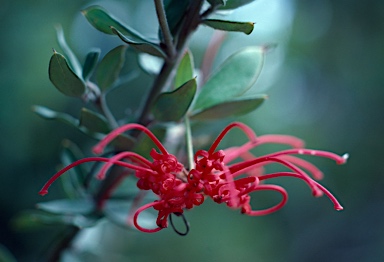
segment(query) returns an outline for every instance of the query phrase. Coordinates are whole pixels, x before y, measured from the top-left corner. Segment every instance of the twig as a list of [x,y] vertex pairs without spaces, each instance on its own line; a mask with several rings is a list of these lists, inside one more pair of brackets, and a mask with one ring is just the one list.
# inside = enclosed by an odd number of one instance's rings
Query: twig
[[172,36],[168,24],[165,11],[164,9],[164,5],[162,0],[154,0],[156,11],[158,18],[160,27],[163,35],[167,50],[168,56],[172,59],[176,53],[175,47],[173,43]]
[[[138,118],[137,123],[147,125],[150,121],[149,114],[153,103],[158,95],[167,84],[175,67],[183,54],[186,43],[190,35],[197,27],[201,21],[200,12],[204,0],[193,0],[187,14],[181,29],[177,44],[173,43],[166,19],[162,0],[154,0],[160,25],[169,54],[169,58],[165,61],[161,70],[154,82],[147,97],[144,102],[143,108]],[[96,203],[100,203],[105,195],[105,192],[109,192],[109,187],[114,187],[119,181],[119,177],[123,175],[121,172],[111,172],[109,176],[105,179],[99,189],[94,195]],[[73,226],[73,230],[66,236],[62,240],[54,250],[49,261],[56,261],[64,250],[68,248],[79,231],[79,229]],[[111,114],[106,106],[105,97],[101,96],[98,103],[104,113],[112,126],[118,125],[111,116]]]
[[102,111],[107,119],[109,123],[113,129],[118,128],[119,126],[116,120],[110,110],[108,106],[106,101],[106,97],[104,93],[102,93],[99,98],[99,104]]
[[176,45],[176,53],[173,59],[169,59],[165,61],[161,70],[159,74],[155,80],[149,93],[145,101],[144,100],[143,108],[137,122],[146,126],[150,120],[149,120],[148,116],[153,103],[158,95],[163,89],[167,84],[175,66],[182,56],[185,45],[191,33],[196,29],[200,22],[200,11],[204,0],[193,0],[191,6],[187,13],[185,21],[180,32],[180,36]]
[[188,158],[189,170],[191,170],[195,168],[194,163],[194,159],[192,138],[190,122],[188,116],[185,116],[186,138],[187,154]]

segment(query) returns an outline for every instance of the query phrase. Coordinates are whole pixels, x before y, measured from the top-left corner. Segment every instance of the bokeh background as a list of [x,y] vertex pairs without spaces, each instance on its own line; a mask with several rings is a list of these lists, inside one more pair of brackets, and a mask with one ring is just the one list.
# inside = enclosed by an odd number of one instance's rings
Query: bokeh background
[[[186,213],[192,227],[187,237],[180,237],[171,230],[164,230],[156,234],[145,234],[126,230],[105,222],[96,229],[87,231],[76,241],[76,249],[84,251],[83,261],[239,261],[384,261],[384,222],[382,152],[384,145],[383,135],[384,91],[384,2],[373,0],[364,1],[298,0],[258,0],[228,15],[227,19],[256,22],[255,29],[251,36],[228,34],[217,58],[215,65],[233,52],[246,45],[273,43],[278,46],[269,52],[260,80],[249,92],[269,94],[269,99],[260,109],[240,119],[251,125],[258,134],[277,133],[294,135],[305,139],[308,147],[329,150],[341,154],[348,152],[351,156],[347,165],[339,166],[328,160],[312,159],[325,173],[324,184],[340,199],[346,210],[337,213],[326,198],[314,199],[305,185],[297,181],[283,180],[277,182],[285,186],[290,194],[290,201],[284,209],[266,217],[247,217],[225,207],[210,203]],[[43,199],[36,194],[48,177],[54,173],[59,162],[59,153],[63,139],[68,138],[88,148],[92,140],[61,123],[42,120],[31,111],[31,106],[37,104],[76,115],[81,105],[79,101],[62,96],[49,81],[47,73],[48,63],[53,48],[58,48],[53,25],[62,24],[70,44],[82,60],[91,46],[101,48],[103,54],[120,43],[117,39],[98,32],[88,25],[80,10],[92,4],[100,4],[131,26],[148,34],[156,34],[157,26],[151,0],[111,1],[47,0],[23,1],[2,0],[0,10],[0,140],[0,249],[13,255],[17,261],[43,261],[45,251],[64,228],[57,226],[47,226],[37,229],[22,230],[13,220],[21,211],[33,209],[37,202],[64,197],[59,186]],[[198,66],[212,30],[202,27],[190,42]],[[130,99],[130,94],[122,92],[115,95],[112,109],[123,117],[122,109]],[[145,73],[140,72],[134,85],[146,87],[152,81]],[[128,67],[138,65],[133,55],[131,60],[127,61]],[[223,122],[209,123],[221,127]],[[259,199],[269,201],[268,194]],[[228,143],[236,143],[235,135]]]

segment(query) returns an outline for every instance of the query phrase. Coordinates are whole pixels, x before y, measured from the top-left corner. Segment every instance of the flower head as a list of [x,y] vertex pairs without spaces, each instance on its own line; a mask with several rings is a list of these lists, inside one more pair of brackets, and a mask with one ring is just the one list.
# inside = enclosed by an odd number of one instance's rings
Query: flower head
[[[240,208],[242,213],[250,215],[265,215],[276,211],[283,207],[287,201],[288,197],[287,192],[281,186],[268,184],[263,183],[267,180],[279,177],[292,177],[301,179],[309,186],[314,196],[318,197],[324,194],[328,196],[333,203],[336,210],[341,210],[342,207],[333,195],[326,189],[313,179],[322,179],[322,173],[313,164],[294,155],[307,155],[323,157],[334,160],[338,164],[342,164],[346,162],[348,155],[341,156],[325,151],[307,149],[303,148],[304,144],[300,139],[291,136],[273,135],[263,136],[257,137],[250,128],[240,123],[232,123],[223,130],[207,153],[198,152],[195,159],[199,159],[198,162],[209,163],[214,163],[221,168],[201,169],[201,165],[196,164],[196,170],[201,173],[193,176],[201,178],[200,183],[204,185],[204,193],[218,203],[225,203],[232,208]],[[282,201],[273,207],[262,210],[252,210],[250,205],[251,193],[262,190],[271,190],[282,194]],[[215,151],[216,147],[228,131],[235,127],[241,128],[250,140],[242,146],[223,150]],[[273,143],[290,145],[292,149],[284,150],[258,157],[255,156],[248,151],[264,143]],[[263,167],[273,163],[277,163],[287,168],[287,171],[270,174],[264,174]],[[244,161],[233,164],[229,163],[238,157]],[[220,165],[216,162],[220,160]],[[216,157],[220,154],[220,158]],[[306,173],[303,169],[307,169]]]
[[[159,198],[153,202],[145,204],[137,209],[133,216],[133,224],[138,230],[149,233],[156,232],[168,226],[168,219],[171,214],[181,215],[186,210],[202,204],[207,196],[217,203],[225,203],[229,208],[240,209],[243,214],[254,216],[269,214],[278,210],[286,204],[288,197],[286,190],[279,185],[265,184],[267,180],[280,177],[287,177],[298,178],[307,184],[316,198],[324,194],[333,202],[336,211],[343,208],[333,195],[314,179],[322,179],[322,173],[316,166],[297,156],[308,155],[329,158],[340,164],[346,163],[347,155],[341,156],[325,151],[305,149],[303,141],[295,137],[282,135],[269,135],[257,137],[251,128],[242,123],[235,122],[227,126],[214,141],[208,150],[198,150],[194,156],[194,168],[187,172],[176,156],[170,154],[150,130],[140,124],[128,124],[114,130],[96,145],[92,150],[97,154],[101,154],[109,143],[117,136],[129,130],[138,129],[147,135],[155,144],[157,148],[150,151],[151,161],[134,152],[128,151],[119,153],[109,158],[101,157],[92,157],[79,160],[66,167],[53,176],[44,186],[40,192],[41,196],[46,194],[50,185],[60,176],[73,167],[86,162],[96,161],[105,163],[97,174],[97,179],[104,179],[112,165],[118,165],[133,171],[137,179],[137,187],[142,190],[150,190]],[[258,191],[275,191],[282,195],[281,201],[274,206],[261,210],[253,210],[251,203],[251,194]],[[248,137],[248,141],[240,146],[217,150],[221,141],[232,128],[239,128]],[[262,156],[255,156],[249,151],[254,148],[265,143],[273,143],[289,145],[291,149],[284,150]],[[156,223],[158,227],[153,229],[143,228],[138,222],[139,214],[151,208],[158,212]],[[286,171],[268,174],[264,173],[264,167],[273,163],[286,167]],[[107,199],[117,185],[116,183],[105,194],[103,200]],[[240,159],[240,162],[232,163],[235,159]]]

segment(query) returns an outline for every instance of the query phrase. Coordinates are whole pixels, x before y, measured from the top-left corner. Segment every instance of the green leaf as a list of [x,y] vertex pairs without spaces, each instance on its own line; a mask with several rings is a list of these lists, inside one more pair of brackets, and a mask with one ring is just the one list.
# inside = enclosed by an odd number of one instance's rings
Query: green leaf
[[65,199],[55,200],[47,202],[43,202],[36,204],[36,207],[41,210],[51,213],[56,214],[83,214],[83,215],[91,213],[94,209],[94,203],[91,199]]
[[186,113],[188,109],[191,104],[193,99],[196,92],[196,79],[191,79],[180,87],[172,92],[161,93],[155,102],[152,110],[154,115],[157,120],[165,122],[173,121],[177,121],[181,119]]
[[179,87],[186,82],[194,77],[194,65],[193,60],[192,53],[188,50],[184,55],[180,62],[179,66],[178,66],[174,82],[174,85],[176,88]]
[[252,32],[254,27],[254,23],[250,22],[238,22],[221,20],[213,19],[207,19],[203,21],[203,25],[204,24],[212,28],[220,30],[227,31],[242,32],[248,35]]
[[98,61],[100,53],[100,49],[96,49],[89,52],[86,57],[83,69],[83,71],[82,75],[83,79],[87,81],[91,76],[92,74],[93,73]]
[[38,210],[24,210],[20,212],[12,219],[12,228],[13,228],[18,231],[22,231],[40,229],[42,225],[44,225],[43,219],[39,219],[42,218],[39,216],[53,216],[53,215],[45,213],[45,212]]
[[46,107],[40,106],[33,106],[32,109],[37,114],[45,119],[52,120],[59,120],[69,125],[76,127],[78,127],[79,122],[78,119],[75,118],[68,114],[64,113],[57,112],[50,109]]
[[120,75],[116,82],[114,84],[109,90],[108,88],[108,92],[110,92],[115,89],[121,87],[121,86],[126,84],[130,82],[139,76],[139,70],[133,69],[133,70],[127,73]]
[[101,115],[90,110],[86,108],[82,108],[81,110],[80,117],[80,126],[84,126],[85,127],[92,132],[101,133],[107,133],[111,131],[111,130],[107,121],[104,116]]
[[[256,0],[226,0],[223,2],[226,2],[225,5],[219,7],[220,10],[224,10],[235,9],[242,6],[250,3]],[[213,2],[213,1],[217,2],[217,0],[212,0],[209,2]]]
[[61,48],[65,55],[68,59],[69,64],[71,68],[75,73],[76,75],[80,77],[82,75],[82,71],[80,63],[75,55],[67,43],[65,39],[64,33],[62,27],[59,25],[56,26],[57,38],[58,42]]
[[54,85],[59,91],[68,96],[79,97],[83,95],[85,91],[85,85],[83,81],[75,74],[69,66],[64,56],[55,51],[50,60],[49,67],[49,78]]
[[102,139],[104,137],[102,134],[90,131],[90,130],[83,126],[79,126],[79,120],[75,118],[68,114],[57,112],[45,107],[41,106],[34,106],[33,105],[32,110],[40,116],[46,119],[51,120],[58,120],[63,122],[73,127],[74,127],[82,132],[87,135],[98,140]]
[[[133,210],[132,209],[132,201],[122,200],[108,200],[103,210],[106,217],[112,222],[120,226],[127,228],[133,228],[128,222],[129,216]],[[149,212],[143,212],[138,218],[138,222],[142,227],[149,228],[157,228],[156,221],[156,217],[153,213]]]
[[111,26],[115,28],[119,31],[137,41],[146,41],[143,36],[141,36],[138,32],[122,23],[109,14],[105,9],[99,6],[95,5],[96,6],[91,6],[86,9],[82,11],[83,14],[93,27],[94,27],[98,30],[107,34],[114,34],[111,29]]
[[96,72],[96,78],[99,86],[101,90],[105,90],[113,85],[118,78],[121,70],[123,66],[125,59],[125,54],[127,47],[122,45],[113,49],[106,54],[100,63]]
[[119,151],[125,151],[131,149],[135,142],[135,139],[131,136],[125,134],[121,134],[111,141],[111,143],[116,150]]
[[81,228],[90,227],[95,225],[99,219],[99,217],[93,216],[86,216],[79,214],[59,214],[47,213],[40,210],[28,210],[22,212],[16,216],[12,222],[12,226],[18,230],[28,230],[37,229],[44,225],[72,225]]
[[[84,181],[87,175],[86,171],[82,165],[78,165],[68,170],[66,175],[61,177],[60,181],[62,182],[63,188],[69,198],[73,199],[77,198],[84,197],[86,194],[84,186]],[[63,166],[67,166],[76,161],[84,157],[82,153],[78,147],[72,142],[68,140],[63,140],[63,148],[60,157]]]
[[135,41],[130,39],[123,34],[115,28],[111,27],[113,33],[117,35],[122,41],[128,44],[137,51],[139,52],[143,52],[151,55],[163,58],[166,58],[166,54],[164,53],[159,45],[145,41]]
[[[141,134],[133,149],[130,150],[141,155],[146,158],[151,158],[150,153],[153,148],[157,149],[157,147],[154,143],[147,135],[143,134]],[[154,126],[150,126],[150,131],[162,142],[165,137],[166,133],[166,129],[164,125],[158,125]]]
[[243,49],[229,57],[208,80],[202,88],[200,93],[198,94],[193,111],[201,111],[221,103],[230,101],[246,92],[256,81],[261,71],[264,59],[264,47],[248,47]]
[[229,101],[221,103],[205,109],[201,111],[193,113],[191,117],[192,120],[210,120],[229,117],[234,116],[238,116],[246,114],[254,110],[260,106],[264,101],[268,97],[264,95],[257,95],[259,96],[247,97],[239,97]]

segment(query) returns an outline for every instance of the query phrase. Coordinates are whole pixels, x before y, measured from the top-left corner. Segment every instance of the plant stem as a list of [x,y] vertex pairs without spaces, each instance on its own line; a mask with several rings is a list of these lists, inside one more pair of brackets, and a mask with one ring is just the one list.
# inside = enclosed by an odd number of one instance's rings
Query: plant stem
[[191,128],[189,118],[188,116],[185,116],[185,120],[186,135],[186,139],[187,153],[189,170],[190,170],[195,168],[194,163],[193,142],[192,144],[192,137]]
[[[167,47],[169,58],[165,61],[159,74],[156,78],[151,88],[149,93],[144,102],[143,108],[138,118],[137,123],[147,125],[150,121],[149,114],[153,103],[159,94],[167,84],[175,67],[182,56],[188,39],[192,32],[196,29],[200,22],[200,11],[204,0],[193,0],[184,20],[176,46],[172,41],[172,37],[170,33],[166,19],[162,0],[154,0],[159,21]],[[118,183],[120,178],[123,174],[120,172],[112,172],[104,181],[94,196],[96,202],[100,203],[105,195],[105,192],[109,192],[110,187],[114,187]],[[76,227],[72,227],[73,229],[68,235],[64,237],[57,247],[54,250],[49,261],[57,261],[64,250],[69,247],[71,243],[76,236],[80,229]],[[105,97],[101,96],[97,104],[98,104],[112,126],[119,126],[106,105]],[[189,145],[190,149],[193,151],[191,145]]]
[[188,11],[181,30],[176,47],[176,54],[172,58],[165,61],[161,70],[159,74],[155,80],[145,101],[139,117],[138,118],[137,123],[141,124],[146,125],[150,122],[149,116],[150,110],[154,102],[158,95],[164,88],[167,84],[174,69],[178,62],[181,58],[187,41],[191,33],[196,29],[200,22],[200,11],[204,0],[193,0]]
[[103,92],[100,96],[99,100],[99,104],[102,111],[107,119],[109,123],[113,130],[114,129],[119,127],[119,126],[116,120],[113,115],[109,109],[109,108],[106,101],[106,96]]
[[200,11],[203,3],[205,1],[201,0],[194,0],[191,5],[190,8],[189,12],[187,13],[185,18],[184,23],[180,31],[179,41],[178,42],[176,46],[176,50],[178,51],[183,50],[186,43],[190,35],[197,27],[201,21],[200,15]]
[[155,5],[161,31],[163,35],[166,46],[168,56],[172,59],[174,56],[176,52],[173,42],[172,37],[168,24],[165,11],[164,9],[164,5],[162,0],[154,0]]
[[156,78],[148,95],[144,103],[143,108],[139,117],[137,123],[141,124],[146,125],[150,122],[148,116],[152,107],[153,103],[158,95],[161,91],[166,85],[175,65],[176,61],[173,59],[171,60],[165,61],[161,70],[159,74]]
[[94,102],[94,105],[97,106],[98,110],[104,115],[108,122],[111,127],[111,128],[116,129],[114,128],[120,127],[119,126],[115,118],[111,112],[107,104],[106,99],[106,93],[104,92],[100,92],[100,88],[94,83],[90,81],[87,81],[87,85],[91,92],[93,92],[97,98]]

